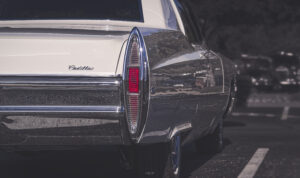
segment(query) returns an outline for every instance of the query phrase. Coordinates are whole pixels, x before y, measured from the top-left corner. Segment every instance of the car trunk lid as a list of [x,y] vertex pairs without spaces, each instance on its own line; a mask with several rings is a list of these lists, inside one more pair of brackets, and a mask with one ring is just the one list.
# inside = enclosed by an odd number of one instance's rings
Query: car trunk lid
[[17,76],[86,76],[114,76],[116,71],[121,52],[130,32],[104,31],[80,30],[32,30],[28,29],[24,30],[20,29],[12,31],[10,28],[9,30],[0,32],[0,75]]

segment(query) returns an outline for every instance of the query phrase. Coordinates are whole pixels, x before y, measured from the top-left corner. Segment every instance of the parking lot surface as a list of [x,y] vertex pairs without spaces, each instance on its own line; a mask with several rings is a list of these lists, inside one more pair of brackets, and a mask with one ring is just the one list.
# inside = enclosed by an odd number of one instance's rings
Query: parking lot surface
[[285,177],[300,177],[300,143],[299,139],[300,133],[300,113],[298,108],[291,108],[286,120],[282,120],[282,117],[284,108],[244,108],[235,112],[231,118],[225,121],[225,144],[226,146],[223,152],[216,155],[199,155],[195,152],[189,151],[184,152],[185,156],[184,157],[184,177],[238,177],[254,155],[258,149],[267,149],[268,151],[259,167],[257,169],[253,177],[276,177],[280,178]]

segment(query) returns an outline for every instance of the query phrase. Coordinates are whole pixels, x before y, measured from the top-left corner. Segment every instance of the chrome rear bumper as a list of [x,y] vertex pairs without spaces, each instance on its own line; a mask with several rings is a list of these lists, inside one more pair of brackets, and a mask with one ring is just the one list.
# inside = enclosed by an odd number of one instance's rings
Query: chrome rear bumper
[[49,145],[65,146],[80,145],[121,145],[130,143],[127,130],[123,105],[122,94],[122,79],[119,77],[106,78],[92,77],[0,77],[0,146],[26,146],[30,145],[34,146]]

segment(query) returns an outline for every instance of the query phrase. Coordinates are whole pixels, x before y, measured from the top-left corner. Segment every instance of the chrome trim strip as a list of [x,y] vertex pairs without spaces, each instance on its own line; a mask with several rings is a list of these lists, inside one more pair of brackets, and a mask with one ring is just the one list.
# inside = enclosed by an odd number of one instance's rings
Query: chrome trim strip
[[6,84],[0,83],[0,89],[5,90],[12,90],[16,89],[27,90],[114,90],[112,91],[118,90],[118,85],[110,84],[89,84],[91,83],[83,84],[24,84]]
[[168,137],[171,139],[176,135],[179,133],[192,128],[192,124],[188,122],[189,123],[186,123],[176,126],[175,127],[171,133],[172,134]]
[[[137,129],[134,133],[130,132],[132,139],[134,139],[138,143],[143,134],[146,124],[146,120],[148,115],[149,103],[147,103],[151,100],[149,100],[150,96],[149,93],[150,89],[149,80],[149,67],[148,56],[145,44],[143,37],[141,33],[137,27],[134,27],[129,36],[125,54],[122,77],[123,81],[123,88],[126,92],[127,88],[126,84],[128,79],[127,80],[127,76],[128,58],[129,46],[132,39],[135,35],[137,37],[140,49],[140,54],[139,58],[140,62],[140,65],[136,66],[140,68],[140,74],[139,78],[140,84],[139,88],[140,92],[137,94],[141,97],[140,109],[139,113],[140,117],[137,124]],[[130,130],[130,126],[129,125],[130,123],[127,117],[128,113],[127,114],[127,110],[124,110],[125,114],[129,130]],[[124,98],[125,103],[125,108],[127,108],[127,96],[125,93]]]
[[106,74],[102,73],[96,73],[98,74],[94,73],[96,74],[0,74],[0,77],[89,77],[93,78],[104,77],[115,77],[117,76],[113,73]]
[[[123,59],[121,56],[124,49],[124,45],[127,44],[128,40],[127,38],[123,43],[120,51],[119,54],[117,65],[115,70],[115,74],[116,76],[119,67],[121,58]],[[126,52],[126,47],[125,49],[125,54]]]
[[225,73],[224,69],[223,58],[213,51],[210,50],[210,52],[212,52],[220,61],[222,69],[222,78],[223,80],[222,93],[225,93]]
[[6,77],[4,78],[0,78],[0,87],[2,87],[2,89],[66,89],[70,90],[83,89],[91,89],[91,88],[99,90],[104,89],[109,89],[110,90],[114,88],[117,89],[121,84],[121,78],[67,78],[37,77],[21,77],[23,78],[17,77]]
[[110,82],[106,82],[88,81],[87,82],[81,81],[1,81],[0,79],[0,86],[17,86],[15,87],[22,86],[47,86],[49,85],[64,86],[68,85],[73,86],[92,85],[103,86],[111,85],[112,86],[117,86],[121,83],[118,81]]
[[118,85],[119,83],[119,81],[115,80],[117,81],[111,82],[104,82],[88,81],[86,82],[82,81],[78,82],[66,81],[0,81],[1,82],[0,85],[77,85],[88,84],[105,85]]
[[0,113],[49,113],[98,113],[104,113],[121,114],[124,112],[124,108],[120,106],[21,106],[13,105],[11,106],[0,106]]

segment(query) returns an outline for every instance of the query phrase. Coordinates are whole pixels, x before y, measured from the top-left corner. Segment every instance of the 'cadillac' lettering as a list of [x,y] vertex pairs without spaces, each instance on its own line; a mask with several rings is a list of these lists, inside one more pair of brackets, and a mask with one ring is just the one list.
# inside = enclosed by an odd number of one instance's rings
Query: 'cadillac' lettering
[[73,70],[87,71],[85,70],[89,71],[94,70],[94,67],[86,66],[81,66],[69,65],[69,70],[75,71]]

